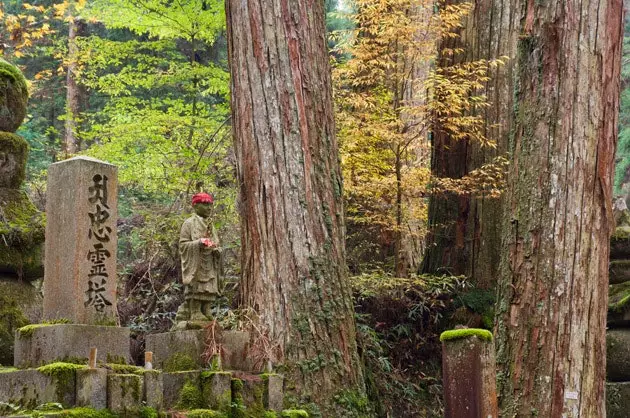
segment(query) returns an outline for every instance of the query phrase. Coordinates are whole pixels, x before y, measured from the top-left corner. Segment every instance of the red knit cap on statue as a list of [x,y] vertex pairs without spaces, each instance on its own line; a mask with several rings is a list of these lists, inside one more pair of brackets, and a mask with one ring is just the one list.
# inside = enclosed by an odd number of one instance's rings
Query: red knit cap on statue
[[194,205],[198,203],[213,203],[213,196],[207,193],[199,193],[192,196],[192,205]]

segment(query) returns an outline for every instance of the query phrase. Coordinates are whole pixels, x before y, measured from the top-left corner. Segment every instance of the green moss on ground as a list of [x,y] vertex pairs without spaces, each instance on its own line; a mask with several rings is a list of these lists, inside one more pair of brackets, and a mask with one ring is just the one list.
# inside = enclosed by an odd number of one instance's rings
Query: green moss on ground
[[464,328],[462,329],[451,330],[443,332],[440,336],[440,341],[446,341],[459,339],[466,338],[471,336],[475,336],[483,340],[488,341],[493,341],[493,336],[491,332],[487,330],[483,329],[471,328]]
[[288,410],[283,410],[281,414],[281,418],[308,418],[309,416],[308,412],[304,410],[300,409],[290,409]]
[[[97,410],[86,407],[79,407],[77,408],[67,409],[59,411],[46,411],[45,414],[47,416],[78,418],[117,418],[119,416],[107,410]],[[26,412],[21,412],[19,416],[28,415],[34,418],[44,416],[44,413],[40,411],[30,411]]]
[[226,414],[221,412],[208,409],[196,409],[186,412],[186,417],[189,418],[230,418]]
[[163,368],[165,372],[171,372],[184,371],[195,370],[199,368],[197,364],[191,356],[187,354],[179,353],[175,353],[164,362]]

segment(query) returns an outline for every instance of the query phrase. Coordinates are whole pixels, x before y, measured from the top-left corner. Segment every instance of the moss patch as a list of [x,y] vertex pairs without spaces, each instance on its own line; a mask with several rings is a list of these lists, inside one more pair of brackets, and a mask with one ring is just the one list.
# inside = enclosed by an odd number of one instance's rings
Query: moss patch
[[22,122],[26,114],[26,109],[28,97],[28,90],[26,80],[19,69],[3,59],[0,58],[0,131],[15,132]]
[[18,328],[23,326],[29,322],[19,305],[18,301],[13,298],[9,295],[4,294],[0,296],[0,364],[8,365],[13,363],[14,331]]
[[620,313],[625,311],[630,305],[630,282],[623,283],[615,284],[609,286],[609,312]]
[[290,409],[288,410],[283,410],[281,414],[281,418],[308,418],[309,416],[308,412],[304,410],[300,409]]
[[228,415],[221,412],[207,409],[194,409],[186,413],[186,418],[228,418]]
[[164,371],[169,372],[184,371],[195,370],[199,368],[197,364],[190,355],[181,353],[176,353],[165,361],[163,367]]
[[138,366],[132,365],[121,364],[113,363],[106,364],[106,368],[112,369],[114,373],[119,374],[132,374],[140,376],[143,376],[146,371],[144,368]]
[[440,336],[440,341],[446,341],[459,339],[466,338],[472,336],[476,336],[481,339],[487,341],[492,341],[493,337],[492,333],[489,331],[484,329],[470,328],[462,328],[464,329],[451,330],[443,332]]
[[87,369],[87,366],[70,363],[61,362],[57,362],[36,368],[39,372],[52,378],[57,383],[57,389],[56,393],[58,401],[62,401],[65,394],[74,391],[76,380],[76,370]]
[[177,409],[196,409],[204,407],[201,391],[197,384],[189,380],[184,385],[179,394],[179,397],[177,403]]
[[32,324],[24,326],[18,329],[18,338],[30,338],[33,334],[35,330],[44,327],[61,324],[66,324],[70,322],[68,319],[58,319],[56,320],[44,321],[38,324]]

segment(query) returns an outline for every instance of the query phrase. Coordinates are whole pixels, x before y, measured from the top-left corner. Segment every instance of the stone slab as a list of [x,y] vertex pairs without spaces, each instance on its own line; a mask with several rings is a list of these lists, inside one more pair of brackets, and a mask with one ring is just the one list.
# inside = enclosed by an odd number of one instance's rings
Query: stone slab
[[163,387],[163,404],[165,408],[173,408],[177,405],[181,391],[185,384],[190,381],[199,386],[200,384],[200,371],[181,371],[179,372],[162,373]]
[[143,377],[135,374],[109,374],[107,378],[107,408],[114,412],[124,414],[128,412],[137,410],[142,405],[143,391]]
[[444,392],[445,418],[476,418],[481,417],[498,418],[498,406],[496,390],[496,367],[494,355],[494,342],[484,340],[474,335],[442,341],[442,367]]
[[[194,368],[186,365],[192,362],[199,368],[205,368],[207,363],[203,356],[205,349],[205,330],[188,330],[184,331],[176,331],[158,334],[151,334],[146,336],[146,350],[154,353],[153,367],[167,371],[189,370]],[[232,370],[253,371],[253,361],[248,357],[249,333],[241,331],[223,331],[220,343],[223,347],[222,366],[224,370]]]
[[146,404],[146,406],[151,407],[157,410],[161,410],[163,406],[163,393],[164,393],[162,372],[152,370],[144,372],[144,394],[143,399]]
[[0,372],[0,402],[4,402],[22,406],[26,408],[33,408],[44,403],[53,402],[61,403],[65,406],[73,406],[75,402],[76,378],[73,378],[66,382],[60,382],[53,377],[45,375],[34,369],[27,370],[5,371]]
[[107,381],[108,371],[104,369],[95,368],[91,369],[77,370],[76,375],[77,384],[76,395],[76,406],[83,407],[90,407],[96,409],[103,409],[107,408]]
[[233,402],[240,403],[245,407],[247,416],[255,416],[262,411],[273,410],[277,412],[281,412],[283,408],[283,377],[276,374],[254,374],[239,372],[233,373],[232,386],[232,394]]
[[203,397],[209,408],[215,410],[229,414],[231,409],[232,399],[231,383],[232,377],[232,373],[228,372],[214,371],[206,371],[201,374],[201,384]]
[[630,382],[622,382],[612,383],[608,382],[606,385],[606,414],[607,418],[627,418],[630,414]]
[[33,328],[27,333],[16,330],[14,366],[21,368],[33,367],[70,358],[79,359],[88,358],[90,348],[95,346],[98,350],[99,360],[106,362],[130,361],[130,332],[128,328],[71,324],[58,324],[54,325],[44,325]]
[[77,157],[50,165],[48,171],[47,199],[46,208],[47,221],[46,225],[44,287],[44,320],[67,318],[71,323],[101,325],[111,325],[116,323],[116,259],[117,237],[116,233],[117,209],[117,168],[110,164],[88,157]]
[[609,329],[606,333],[606,358],[607,380],[613,382],[617,382],[630,381],[630,329]]

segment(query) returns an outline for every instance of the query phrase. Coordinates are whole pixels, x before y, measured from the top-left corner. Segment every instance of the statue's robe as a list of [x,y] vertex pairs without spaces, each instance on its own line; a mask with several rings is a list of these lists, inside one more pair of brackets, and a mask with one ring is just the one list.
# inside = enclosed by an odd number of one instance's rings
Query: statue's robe
[[[221,266],[221,251],[218,236],[209,218],[205,219],[194,213],[182,224],[179,243],[183,280],[186,299],[211,300],[220,292]],[[201,244],[201,238],[208,238],[216,244],[216,248],[209,248]]]

